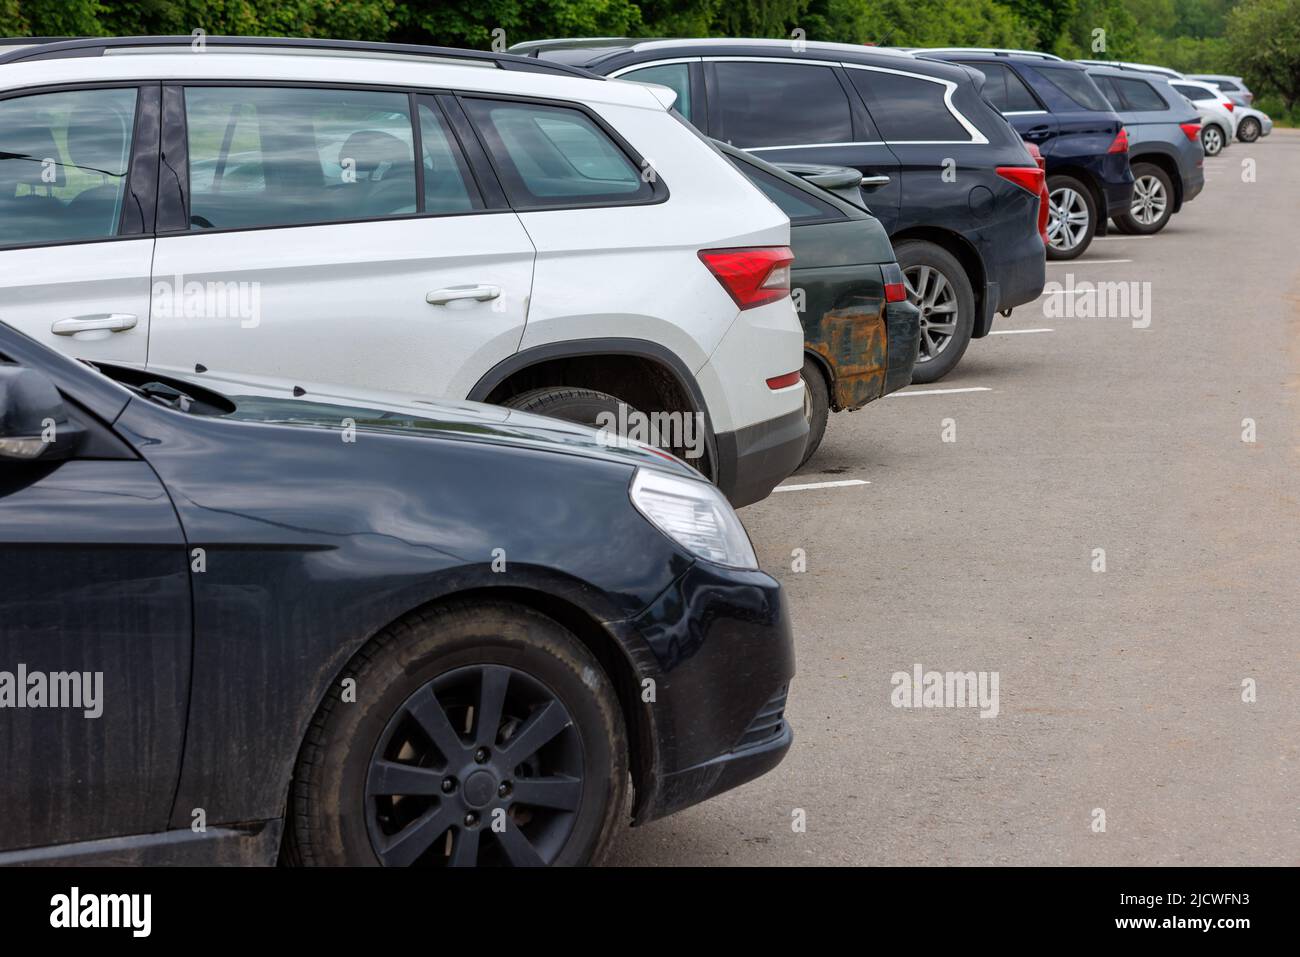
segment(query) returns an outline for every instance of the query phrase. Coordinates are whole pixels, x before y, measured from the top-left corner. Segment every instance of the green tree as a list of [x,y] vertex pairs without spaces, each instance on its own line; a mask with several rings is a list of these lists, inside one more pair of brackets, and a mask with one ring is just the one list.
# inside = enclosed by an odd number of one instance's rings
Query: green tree
[[1292,111],[1300,102],[1300,0],[1244,0],[1227,17],[1227,42],[1235,72],[1241,72],[1256,92],[1278,94],[1287,110]]

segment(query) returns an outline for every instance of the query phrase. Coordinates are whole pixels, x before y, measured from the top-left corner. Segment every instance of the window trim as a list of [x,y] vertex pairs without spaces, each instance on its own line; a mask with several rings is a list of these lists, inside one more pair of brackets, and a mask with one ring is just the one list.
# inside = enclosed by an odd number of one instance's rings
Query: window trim
[[[497,180],[504,190],[505,179],[492,152],[483,138],[483,134],[464,105],[464,100],[488,100],[547,107],[575,109],[584,114],[624,155],[638,171],[646,169],[649,162],[591,108],[580,102],[514,94],[456,90],[453,94],[479,142]],[[519,205],[512,202],[506,192],[507,207],[517,213],[524,213],[657,205],[667,201],[670,194],[661,174],[656,169],[656,175],[648,184],[652,192],[649,198],[621,200],[605,200],[583,203]]]
[[[106,89],[132,89],[136,91],[136,110],[132,127],[132,142],[125,179],[123,206],[114,235],[82,239],[0,245],[0,256],[8,252],[29,249],[57,248],[123,241],[135,241],[153,238],[152,226],[156,210],[156,189],[148,190],[149,171],[157,167],[145,165],[137,168],[137,162],[147,161],[137,137],[141,131],[143,105],[150,89],[156,90],[161,87],[161,80],[112,80],[84,82],[60,82],[0,91],[0,102],[8,100],[48,94]],[[147,228],[139,232],[124,232],[128,198],[138,180],[144,192],[143,226]],[[155,145],[152,149],[155,165],[159,150]]]

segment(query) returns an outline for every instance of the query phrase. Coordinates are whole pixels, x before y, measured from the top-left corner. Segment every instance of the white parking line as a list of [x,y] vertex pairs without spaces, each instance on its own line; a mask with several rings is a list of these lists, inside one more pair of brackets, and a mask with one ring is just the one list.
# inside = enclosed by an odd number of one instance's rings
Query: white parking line
[[1049,261],[1047,265],[1066,266],[1092,265],[1099,264],[1132,263],[1133,259],[1114,259],[1092,260],[1083,260],[1056,261]]
[[1082,288],[1046,290],[1040,294],[1039,299],[1045,296],[1054,295],[1077,294],[1079,293],[1088,291],[1086,286]]
[[1109,235],[1094,237],[1094,241],[1127,240],[1148,240],[1155,237],[1151,235]]
[[779,485],[774,488],[773,492],[812,490],[828,488],[854,486],[871,484],[867,481],[855,479],[792,485]]
[[963,388],[943,389],[916,390],[900,391],[891,393],[886,397],[896,397],[922,395],[950,394],[991,391],[993,390],[989,387],[967,387]]
[[1033,328],[1029,329],[1019,329],[997,330],[990,331],[988,335],[1008,335],[1023,334],[1046,333],[1055,332],[1050,328]]

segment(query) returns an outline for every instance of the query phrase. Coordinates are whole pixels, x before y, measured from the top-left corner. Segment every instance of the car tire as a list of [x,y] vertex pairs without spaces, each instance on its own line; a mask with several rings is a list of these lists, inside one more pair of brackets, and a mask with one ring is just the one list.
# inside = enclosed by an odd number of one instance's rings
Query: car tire
[[613,395],[586,388],[560,386],[534,389],[512,396],[501,403],[504,407],[552,417],[601,429],[600,420],[603,413],[612,413],[619,422],[620,405],[628,412],[636,410]]
[[[301,865],[449,865],[534,864],[577,865],[600,862],[628,817],[628,748],[622,713],[612,683],[593,653],[557,622],[525,606],[499,601],[451,603],[409,615],[371,639],[336,679],[312,721],[295,768],[286,818],[285,863]],[[480,729],[483,714],[498,714]],[[511,741],[522,743],[522,750],[511,753]]]
[[1166,226],[1172,216],[1174,194],[1172,181],[1167,172],[1158,166],[1150,163],[1139,162],[1131,166],[1135,182],[1134,196],[1131,211],[1113,218],[1118,229],[1125,234],[1148,235],[1157,233]]
[[1247,117],[1241,120],[1237,130],[1237,138],[1242,142],[1247,143],[1251,143],[1259,139],[1262,132],[1262,128],[1259,120],[1254,117]]
[[1203,126],[1200,136],[1205,156],[1216,156],[1221,152],[1226,144],[1226,138],[1222,129],[1216,124],[1211,123]]
[[817,451],[824,437],[829,415],[830,396],[826,378],[819,363],[811,357],[805,357],[802,373],[805,388],[804,411],[809,430],[807,443],[800,467],[808,461]]
[[[1049,240],[1046,251],[1047,259],[1058,261],[1075,259],[1087,250],[1095,234],[1098,221],[1097,205],[1091,190],[1076,178],[1066,175],[1049,176],[1047,183],[1049,194],[1050,208],[1048,230]],[[1068,220],[1054,231],[1053,227],[1064,216]]]
[[[955,368],[970,343],[975,321],[975,301],[972,285],[963,266],[951,253],[936,244],[919,240],[905,240],[895,245],[897,261],[903,273],[908,300],[921,309],[921,340],[912,378],[912,383],[931,383],[941,379]],[[955,321],[951,323],[930,322],[930,316],[945,314],[942,310],[950,306],[955,308]],[[926,298],[932,299],[928,313],[924,302]],[[942,331],[944,326],[952,326],[950,335]]]

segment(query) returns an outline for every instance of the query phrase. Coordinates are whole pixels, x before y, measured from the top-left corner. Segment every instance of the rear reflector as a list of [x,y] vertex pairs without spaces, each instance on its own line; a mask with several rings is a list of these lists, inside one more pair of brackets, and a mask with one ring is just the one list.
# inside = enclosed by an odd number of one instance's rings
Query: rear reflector
[[906,300],[906,288],[902,271],[897,263],[890,263],[882,265],[885,297],[886,302],[900,302]]
[[1200,135],[1201,126],[1201,122],[1187,122],[1179,124],[1180,128],[1189,141],[1196,141]]
[[752,247],[741,248],[702,250],[698,253],[700,259],[718,280],[741,309],[749,309],[787,297],[790,293],[791,267],[794,257],[790,247]]
[[766,383],[769,388],[773,390],[778,390],[790,387],[798,384],[801,380],[801,371],[795,371],[787,374],[767,379]]
[[1110,146],[1107,152],[1111,154],[1120,153],[1127,153],[1129,149],[1129,141],[1127,131],[1123,126]]

